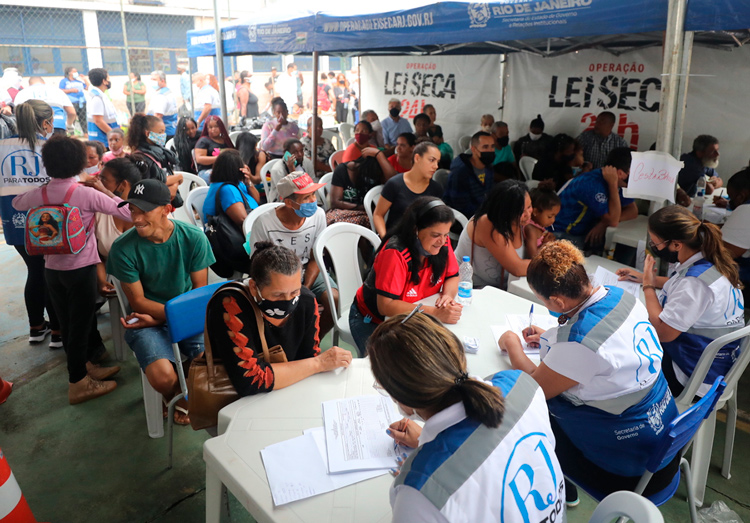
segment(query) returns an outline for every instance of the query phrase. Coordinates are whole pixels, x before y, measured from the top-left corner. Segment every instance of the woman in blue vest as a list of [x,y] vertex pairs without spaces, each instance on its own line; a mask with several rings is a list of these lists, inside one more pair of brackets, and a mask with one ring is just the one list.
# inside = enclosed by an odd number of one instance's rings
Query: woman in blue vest
[[119,128],[116,118],[116,110],[113,104],[109,98],[105,93],[111,86],[107,70],[100,68],[96,68],[89,71],[89,80],[92,86],[89,92],[89,99],[86,105],[88,128],[88,136],[89,140],[96,140],[108,147],[108,141],[107,137],[110,131],[115,128]]
[[[486,380],[468,375],[466,358],[461,341],[438,320],[415,309],[409,314],[399,314],[381,324],[369,339],[368,352],[377,390],[394,400],[405,419],[392,424],[386,432],[400,445],[417,449],[407,458],[404,453],[397,460],[401,467],[390,493],[394,522],[431,521],[513,522],[528,521],[564,521],[564,479],[554,451],[555,445],[543,391],[533,379],[520,371],[502,371]],[[424,428],[413,421],[424,421]],[[396,447],[399,454],[407,449]]]
[[[529,285],[550,311],[558,315],[559,326],[546,331],[534,326],[524,332],[525,342],[539,345],[541,362],[538,366],[525,355],[519,336],[507,331],[499,340],[500,349],[508,352],[512,367],[528,373],[539,383],[547,398],[557,445],[556,452],[566,476],[578,484],[606,495],[617,490],[631,490],[636,486],[657,443],[664,435],[664,430],[677,415],[677,409],[661,369],[662,349],[644,306],[632,295],[616,287],[592,286],[585,269],[583,254],[567,240],[545,244],[531,261],[527,274]],[[668,488],[678,469],[680,455],[655,473],[644,494],[648,496]],[[576,488],[567,484],[567,502],[572,506],[578,503]]]
[[[12,208],[12,201],[15,195],[28,191],[48,182],[49,178],[41,159],[41,148],[54,130],[54,113],[52,107],[40,100],[33,99],[16,106],[17,130],[16,136],[4,137],[0,141],[0,156],[2,167],[2,178],[13,180],[13,186],[6,182],[0,183],[0,211],[5,242],[15,248],[26,264],[28,272],[24,290],[24,298],[30,327],[29,344],[40,344],[51,333],[50,349],[61,349],[63,344],[58,320],[50,301],[44,273],[45,261],[42,255],[29,256],[25,248],[25,233],[26,213]],[[45,307],[49,318],[49,323],[44,318]],[[37,182],[29,182],[31,178]]]
[[[659,210],[649,217],[648,226],[650,240],[649,251],[664,261],[676,264],[669,272],[669,278],[656,276],[654,272],[654,258],[647,254],[643,274],[631,269],[621,269],[618,273],[621,279],[642,282],[650,321],[653,325],[664,350],[663,370],[673,394],[677,397],[683,390],[706,346],[715,339],[744,327],[744,304],[737,265],[730,252],[723,243],[721,230],[713,224],[702,222],[683,206],[673,205]],[[736,359],[739,345],[738,340],[722,348],[716,356],[704,382],[699,389],[698,395],[705,395],[716,377],[727,373]],[[656,288],[662,289],[661,295],[657,295]]]

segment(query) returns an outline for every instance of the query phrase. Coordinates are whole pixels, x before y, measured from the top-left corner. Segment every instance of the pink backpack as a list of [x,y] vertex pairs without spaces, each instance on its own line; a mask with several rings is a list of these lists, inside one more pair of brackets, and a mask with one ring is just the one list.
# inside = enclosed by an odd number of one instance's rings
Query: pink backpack
[[69,187],[62,205],[50,205],[47,195],[47,186],[42,187],[42,196],[44,205],[30,209],[27,213],[26,219],[25,236],[26,251],[30,255],[77,254],[85,247],[88,233],[84,227],[79,208],[68,204],[73,192],[78,188],[77,184]]

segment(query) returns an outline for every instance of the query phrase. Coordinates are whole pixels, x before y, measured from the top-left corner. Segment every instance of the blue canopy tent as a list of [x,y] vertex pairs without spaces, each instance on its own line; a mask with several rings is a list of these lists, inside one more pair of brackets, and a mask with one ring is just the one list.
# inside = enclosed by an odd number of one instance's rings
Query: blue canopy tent
[[[658,149],[672,152],[677,141],[674,130],[681,127],[679,105],[683,108],[692,43],[716,46],[739,46],[750,40],[750,0],[676,0],[497,0],[485,3],[420,1],[410,2],[383,0],[370,9],[344,4],[335,12],[265,12],[250,22],[233,24],[221,29],[224,54],[305,53],[343,55],[412,54],[464,54],[510,52],[528,52],[549,57],[589,47],[604,49],[616,54],[640,47],[664,46],[663,82]],[[214,31],[188,31],[188,55],[192,57],[215,55]],[[313,85],[313,104],[317,103],[317,88]]]

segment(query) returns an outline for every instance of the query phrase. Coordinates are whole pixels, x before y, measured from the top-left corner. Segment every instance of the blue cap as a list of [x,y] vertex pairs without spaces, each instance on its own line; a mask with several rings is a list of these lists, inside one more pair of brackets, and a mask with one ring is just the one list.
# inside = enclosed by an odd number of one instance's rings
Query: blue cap
[[468,262],[466,263],[470,262],[470,257],[468,256],[463,256],[462,261],[464,262]]

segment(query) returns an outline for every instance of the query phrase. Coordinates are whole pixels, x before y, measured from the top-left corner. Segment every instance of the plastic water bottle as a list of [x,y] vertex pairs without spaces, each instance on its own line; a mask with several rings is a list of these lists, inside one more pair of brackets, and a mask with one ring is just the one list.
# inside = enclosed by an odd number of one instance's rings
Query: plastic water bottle
[[461,264],[459,268],[459,278],[457,302],[464,306],[470,305],[472,300],[473,284],[473,268],[471,264],[469,256],[463,256]]
[[705,176],[701,175],[696,184],[696,195],[693,199],[693,213],[699,220],[703,219],[706,188],[706,183]]

